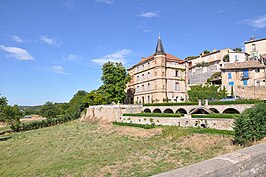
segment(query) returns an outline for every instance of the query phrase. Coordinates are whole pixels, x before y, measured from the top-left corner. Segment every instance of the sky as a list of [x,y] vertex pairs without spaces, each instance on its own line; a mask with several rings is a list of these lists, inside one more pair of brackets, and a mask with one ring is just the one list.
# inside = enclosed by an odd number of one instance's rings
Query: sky
[[210,51],[216,49],[244,47],[244,42],[254,36],[258,39],[266,37],[266,0],[200,0],[93,0],[0,0],[0,94],[8,99],[10,105],[41,105],[47,101],[56,102],[68,102],[78,90],[90,91],[101,86],[102,64],[108,61],[115,61],[122,62],[127,69],[136,63],[143,57],[148,57],[154,53],[159,32],[166,52],[183,59],[188,56],[196,56],[206,49]]

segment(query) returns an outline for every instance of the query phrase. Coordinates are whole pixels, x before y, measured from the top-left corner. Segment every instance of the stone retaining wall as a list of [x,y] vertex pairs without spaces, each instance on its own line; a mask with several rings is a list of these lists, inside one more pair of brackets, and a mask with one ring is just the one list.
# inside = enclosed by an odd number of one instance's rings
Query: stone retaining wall
[[119,122],[131,123],[140,124],[146,124],[165,125],[172,126],[191,127],[195,127],[210,128],[222,130],[233,130],[232,126],[233,126],[234,119],[210,118],[190,118],[187,114],[186,117],[177,118],[169,117],[149,117],[129,116],[123,116],[116,120]]
[[182,168],[167,172],[156,175],[153,177],[266,177],[266,143],[262,143],[254,146],[243,149],[208,160]]

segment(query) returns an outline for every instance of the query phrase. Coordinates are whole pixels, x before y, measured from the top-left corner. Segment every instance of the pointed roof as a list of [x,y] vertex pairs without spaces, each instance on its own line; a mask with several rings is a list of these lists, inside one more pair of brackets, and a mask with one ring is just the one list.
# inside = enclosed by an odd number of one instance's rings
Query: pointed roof
[[160,39],[160,35],[159,35],[156,48],[154,55],[161,55],[166,54],[164,50],[164,49],[161,38]]

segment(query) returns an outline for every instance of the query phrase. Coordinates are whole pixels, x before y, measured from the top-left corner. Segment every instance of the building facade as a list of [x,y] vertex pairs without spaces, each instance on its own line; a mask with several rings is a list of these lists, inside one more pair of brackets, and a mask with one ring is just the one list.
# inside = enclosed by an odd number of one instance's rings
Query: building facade
[[[187,61],[188,63],[188,86],[193,85],[203,84],[207,82],[208,79],[212,77],[212,75],[216,74],[221,72],[220,68],[221,68],[224,62],[223,63],[223,58],[226,56],[230,57],[229,56],[229,52],[235,52],[231,49],[227,48],[228,49],[219,50],[215,50],[210,53],[206,54],[202,54],[196,57],[192,58]],[[221,77],[218,77],[213,80],[214,84],[221,84]]]
[[250,57],[260,59],[262,59],[260,58],[266,55],[266,38],[255,40],[254,36],[253,38],[250,39],[250,41],[245,42],[245,49],[246,53],[250,54]]
[[161,39],[159,38],[157,42],[156,50],[154,54],[146,58],[142,58],[140,62],[128,69],[128,72],[131,77],[131,79],[127,86],[127,92],[129,99],[128,103],[135,103],[139,104],[147,103],[172,102],[179,102],[186,101],[187,97],[186,93],[186,84],[187,80],[186,73],[186,65],[185,61],[174,56],[170,54],[165,53]]
[[221,68],[222,72],[222,85],[226,87],[227,90],[229,95],[234,95],[238,96],[242,98],[255,99],[261,99],[265,100],[266,98],[266,65],[260,61],[256,60],[247,60],[249,61],[241,62],[229,63],[225,64],[223,68]]

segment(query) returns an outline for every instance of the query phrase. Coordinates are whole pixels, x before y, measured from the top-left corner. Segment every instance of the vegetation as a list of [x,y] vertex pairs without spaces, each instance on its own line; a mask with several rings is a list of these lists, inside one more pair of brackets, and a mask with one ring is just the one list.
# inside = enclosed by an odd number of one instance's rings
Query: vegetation
[[261,102],[260,100],[255,100],[249,99],[251,100],[245,99],[240,99],[238,100],[232,101],[228,101],[214,102],[209,102],[209,105],[222,105],[237,104],[255,104]]
[[232,49],[236,52],[242,52],[242,49],[238,47],[239,48],[237,48]]
[[211,77],[207,79],[207,83],[211,83],[211,81],[215,79],[219,79],[220,78],[221,80],[221,72],[215,72],[214,75],[213,73]]
[[205,54],[203,55],[211,53],[210,51],[206,50],[205,50],[201,53]]
[[54,103],[47,101],[49,102],[47,102],[42,106],[40,111],[40,115],[47,118],[48,119],[55,118],[60,114],[60,110],[54,105]]
[[[240,148],[239,146],[232,146],[231,141],[231,136],[200,134],[196,133],[181,137],[181,140],[170,140],[160,135],[161,128],[156,128],[147,130],[138,128],[113,125],[104,125],[81,122],[77,120],[64,124],[32,131],[13,133],[4,136],[0,135],[1,140],[0,143],[1,154],[0,159],[0,176],[149,176],[202,161]],[[7,137],[4,141],[2,137]]]
[[226,90],[224,87],[223,90],[220,86],[210,85],[195,85],[190,87],[190,90],[188,90],[189,100],[193,102],[198,102],[198,100],[203,100],[212,98],[215,99],[220,99],[226,96]]
[[233,119],[239,117],[239,114],[225,114],[218,113],[214,114],[193,114],[191,115],[193,119],[194,118],[226,118]]
[[150,103],[142,105],[144,106],[175,106],[190,105],[196,105],[199,103],[195,102],[175,102],[173,103]]
[[246,110],[235,120],[234,124],[235,138],[234,137],[235,143],[242,145],[247,145],[254,141],[257,141],[261,139],[266,136],[266,103],[258,103],[257,105],[252,108]]
[[111,102],[118,103],[123,103],[126,97],[126,91],[125,93],[126,85],[130,79],[130,77],[126,71],[125,67],[123,67],[122,63],[120,63],[108,62],[104,64],[102,68],[103,74],[101,78],[103,82],[103,85],[99,88],[101,93],[103,94],[104,98],[108,104],[113,103]]
[[203,61],[203,62],[196,64],[196,67],[208,67],[209,65],[209,63]]
[[123,126],[137,127],[146,129],[150,129],[155,128],[155,125],[153,124],[148,125],[150,124],[137,124],[131,123],[117,122],[113,122],[113,124]]
[[229,54],[225,54],[227,55],[224,55],[223,60],[223,62],[229,62],[230,58],[229,59]]
[[19,131],[20,123],[20,117],[22,116],[22,112],[20,111],[18,106],[16,105],[15,104],[12,108],[12,106],[6,105],[8,106],[4,106],[4,107],[0,113],[1,120],[2,120],[10,125],[10,128],[14,131]]
[[189,56],[184,59],[187,61],[191,60],[198,57],[196,56]]
[[182,117],[182,114],[178,113],[138,113],[132,114],[126,113],[122,115],[125,116],[133,116],[148,117]]

